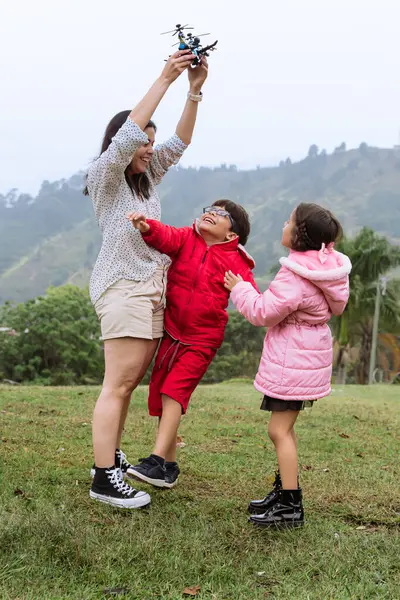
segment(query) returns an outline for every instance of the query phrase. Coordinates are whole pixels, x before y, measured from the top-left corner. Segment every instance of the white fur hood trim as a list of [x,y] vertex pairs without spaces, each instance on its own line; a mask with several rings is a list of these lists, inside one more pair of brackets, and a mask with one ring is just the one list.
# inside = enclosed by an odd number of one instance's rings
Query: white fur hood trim
[[343,266],[331,269],[312,270],[290,259],[290,257],[282,257],[279,262],[283,266],[304,278],[313,281],[333,281],[342,279],[351,272],[352,267],[350,259],[345,255],[336,251],[335,252]]

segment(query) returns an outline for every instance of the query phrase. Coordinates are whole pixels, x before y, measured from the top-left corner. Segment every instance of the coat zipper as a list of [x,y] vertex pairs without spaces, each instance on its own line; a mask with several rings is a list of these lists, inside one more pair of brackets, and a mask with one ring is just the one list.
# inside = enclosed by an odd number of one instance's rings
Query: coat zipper
[[[199,267],[197,271],[196,277],[193,284],[189,298],[186,304],[185,309],[183,314],[185,315],[187,313],[187,309],[189,305],[191,302],[192,298],[195,288],[197,282],[201,271],[205,262],[210,248],[208,247],[207,247]],[[182,338],[184,333],[187,328],[187,324],[184,319],[182,319],[184,322],[184,326],[182,331],[181,332],[181,336]]]

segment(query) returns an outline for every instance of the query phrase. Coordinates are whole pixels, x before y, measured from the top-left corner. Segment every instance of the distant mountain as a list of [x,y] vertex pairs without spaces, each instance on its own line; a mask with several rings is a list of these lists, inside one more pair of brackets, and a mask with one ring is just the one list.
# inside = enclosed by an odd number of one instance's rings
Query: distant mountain
[[[256,276],[266,279],[270,268],[281,254],[280,239],[282,225],[296,204],[302,201],[318,202],[332,209],[342,222],[347,233],[352,234],[364,224],[395,240],[400,240],[400,149],[378,149],[362,144],[359,149],[346,151],[343,143],[331,156],[312,145],[305,160],[292,164],[289,158],[274,168],[261,168],[250,171],[240,171],[234,166],[223,165],[218,168],[174,168],[168,173],[159,189],[162,205],[162,221],[179,226],[190,224],[203,208],[218,198],[229,198],[244,205],[251,215],[252,232],[247,248],[256,260]],[[101,243],[101,237],[94,218],[90,199],[82,195],[83,172],[69,179],[51,183],[44,182],[36,198],[13,191],[4,196],[0,195],[0,303],[9,300],[21,301],[42,294],[49,285],[59,285],[70,282],[82,285],[87,283]]]

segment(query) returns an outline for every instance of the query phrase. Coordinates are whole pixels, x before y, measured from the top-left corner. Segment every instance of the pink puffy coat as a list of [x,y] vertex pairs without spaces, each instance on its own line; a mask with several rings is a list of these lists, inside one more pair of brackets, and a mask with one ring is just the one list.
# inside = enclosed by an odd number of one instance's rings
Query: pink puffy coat
[[331,381],[333,352],[331,332],[327,324],[332,315],[339,315],[343,313],[349,297],[349,274],[351,270],[351,264],[348,257],[333,250],[324,249],[320,251],[313,250],[304,252],[290,251],[289,257],[280,259],[281,268],[268,290],[262,294],[258,293],[250,283],[240,282],[233,289],[231,298],[237,308],[248,321],[255,325],[268,327],[259,368],[254,384],[257,390],[268,396],[284,400],[314,400],[327,396],[331,390]]

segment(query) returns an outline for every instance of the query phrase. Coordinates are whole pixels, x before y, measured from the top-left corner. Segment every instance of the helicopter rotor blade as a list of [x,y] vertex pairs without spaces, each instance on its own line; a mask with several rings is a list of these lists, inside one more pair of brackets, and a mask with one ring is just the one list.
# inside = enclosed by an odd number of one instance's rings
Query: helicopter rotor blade
[[160,34],[162,35],[167,35],[169,33],[176,33],[180,30],[178,29],[174,28],[176,29],[171,29],[171,31],[162,31],[164,32]]
[[194,27],[188,26],[190,24],[188,24],[181,26],[177,27],[173,30],[161,33],[161,35],[163,35],[170,34],[175,35],[180,32],[181,32],[185,29],[194,29]]

